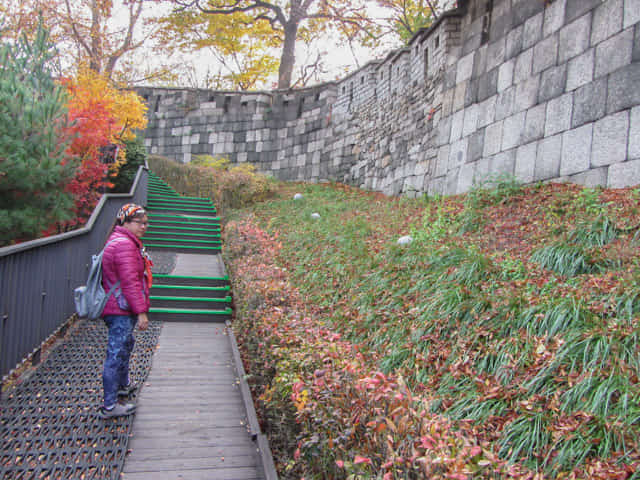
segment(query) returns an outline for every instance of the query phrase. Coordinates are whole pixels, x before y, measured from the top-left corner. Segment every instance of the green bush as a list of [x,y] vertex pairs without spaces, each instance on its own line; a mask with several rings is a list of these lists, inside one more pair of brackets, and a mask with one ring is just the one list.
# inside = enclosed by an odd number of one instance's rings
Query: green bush
[[65,191],[65,185],[72,179],[76,164],[64,155],[68,139],[61,137],[67,123],[64,88],[54,81],[52,63],[55,53],[47,31],[40,25],[34,39],[30,40],[23,34],[16,43],[0,37],[0,245],[33,238],[54,222],[69,219],[73,201],[71,195]]
[[268,198],[274,193],[273,182],[267,177],[256,172],[254,166],[247,164],[232,166],[227,159],[215,159],[210,156],[195,157],[193,164],[181,164],[166,158],[151,155],[149,159],[149,166],[154,173],[162,178],[179,193],[185,195],[211,198],[220,212],[227,209],[245,207]]
[[129,193],[138,170],[141,165],[144,165],[147,157],[146,149],[141,139],[137,138],[130,141],[125,141],[125,146],[126,150],[125,155],[126,161],[118,170],[116,177],[112,180],[113,186],[110,192],[117,193]]

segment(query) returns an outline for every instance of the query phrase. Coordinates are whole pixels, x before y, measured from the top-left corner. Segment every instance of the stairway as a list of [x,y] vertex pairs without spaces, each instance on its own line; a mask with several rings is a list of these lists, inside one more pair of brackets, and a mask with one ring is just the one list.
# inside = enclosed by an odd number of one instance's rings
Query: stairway
[[[150,172],[149,176],[147,210],[150,224],[142,240],[146,247],[151,250],[166,251],[184,255],[182,260],[196,262],[208,255],[217,255],[221,252],[220,221],[215,207],[209,199],[204,198],[180,196],[160,178]],[[151,291],[151,305],[150,314],[154,320],[173,322],[223,322],[231,318],[231,296],[228,276],[217,277],[155,274]]]

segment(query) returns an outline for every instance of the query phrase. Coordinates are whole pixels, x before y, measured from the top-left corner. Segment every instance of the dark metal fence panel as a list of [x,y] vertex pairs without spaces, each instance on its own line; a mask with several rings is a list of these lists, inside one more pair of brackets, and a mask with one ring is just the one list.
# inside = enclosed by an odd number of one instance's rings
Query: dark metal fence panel
[[131,190],[128,194],[105,194],[101,199],[86,225],[80,229],[7,247],[0,248],[0,376],[4,377],[12,369],[33,352],[74,313],[73,289],[86,282],[91,255],[101,250],[113,227],[116,213],[123,204],[131,202],[146,205],[147,197],[148,171],[142,166],[138,172]]

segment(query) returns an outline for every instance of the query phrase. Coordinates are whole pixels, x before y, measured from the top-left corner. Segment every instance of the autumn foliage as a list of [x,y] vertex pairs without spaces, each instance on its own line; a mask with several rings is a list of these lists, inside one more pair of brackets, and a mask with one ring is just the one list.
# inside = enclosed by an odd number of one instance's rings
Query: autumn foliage
[[[80,164],[72,181],[67,185],[67,189],[74,197],[74,219],[61,225],[54,227],[60,230],[67,230],[83,223],[88,219],[100,197],[111,185],[110,176],[116,174],[119,166],[124,160],[124,141],[135,138],[135,131],[146,127],[146,107],[142,101],[135,93],[116,89],[106,78],[88,69],[81,69],[76,78],[63,79],[63,83],[67,90],[69,99],[67,104],[70,126],[65,133],[72,140],[67,150],[67,155],[80,159]],[[110,145],[116,145],[118,153],[115,163],[110,165],[103,162],[101,150]]]
[[[269,437],[281,478],[332,479],[544,479],[634,479],[640,469],[639,439],[640,397],[640,272],[637,258],[640,218],[638,189],[600,190],[565,184],[522,186],[513,181],[500,181],[489,187],[479,186],[466,195],[418,200],[390,198],[339,185],[283,185],[280,198],[235,214],[224,230],[224,259],[231,275],[236,306],[234,324],[263,428]],[[410,245],[396,245],[397,238],[410,232],[414,240]],[[303,200],[293,201],[296,191],[304,194]]]

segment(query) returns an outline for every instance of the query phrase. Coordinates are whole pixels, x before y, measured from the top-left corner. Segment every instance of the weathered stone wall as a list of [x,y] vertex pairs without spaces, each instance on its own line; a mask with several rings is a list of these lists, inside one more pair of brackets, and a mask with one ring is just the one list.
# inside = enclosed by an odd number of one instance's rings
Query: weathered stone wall
[[555,0],[547,5],[544,0],[459,0],[460,8],[441,16],[432,28],[418,33],[406,48],[392,53],[382,60],[370,63],[340,81],[303,90],[248,93],[158,89],[139,89],[149,103],[151,116],[145,140],[150,151],[186,162],[199,153],[228,157],[236,163],[249,162],[281,179],[317,181],[332,179],[391,194],[460,193],[489,175],[510,174],[525,182],[564,180],[590,185],[622,186],[640,184],[640,0]]

